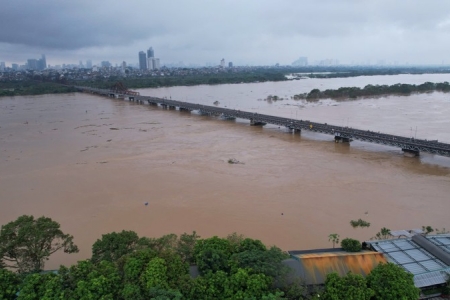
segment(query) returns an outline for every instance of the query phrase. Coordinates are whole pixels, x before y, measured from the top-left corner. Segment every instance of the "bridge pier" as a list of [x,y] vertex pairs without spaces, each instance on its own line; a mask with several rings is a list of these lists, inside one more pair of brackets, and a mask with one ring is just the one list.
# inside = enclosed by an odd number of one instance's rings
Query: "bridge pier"
[[149,105],[157,106],[157,103],[150,101],[152,100],[147,100]]
[[253,119],[250,119],[250,125],[253,126],[263,126],[267,124],[267,123]]
[[180,106],[179,110],[182,111],[190,112],[191,110],[187,108],[181,107]]
[[128,98],[129,101],[134,101],[135,98],[130,96]]
[[165,104],[159,104],[165,109],[167,109],[167,105]]
[[402,152],[403,150],[404,154],[408,154],[408,156],[410,156],[415,157],[420,155],[420,151],[418,150],[408,149],[402,148]]
[[339,136],[335,136],[335,143],[348,143],[352,140],[349,138]]
[[113,93],[109,93],[109,97],[114,98],[115,98],[115,94]]
[[175,110],[176,108],[176,106],[168,105],[170,106],[168,106],[170,110]]

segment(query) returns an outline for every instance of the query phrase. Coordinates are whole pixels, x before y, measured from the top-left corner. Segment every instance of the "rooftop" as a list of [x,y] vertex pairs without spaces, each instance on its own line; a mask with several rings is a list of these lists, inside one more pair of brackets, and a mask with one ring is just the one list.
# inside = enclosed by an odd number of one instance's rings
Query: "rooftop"
[[414,275],[414,281],[416,286],[420,288],[444,283],[447,278],[447,273],[450,273],[450,266],[449,262],[450,254],[450,234],[441,234],[432,236],[413,235],[412,237],[387,240],[380,240],[366,241],[365,243],[371,249],[384,254],[387,260],[400,266]]

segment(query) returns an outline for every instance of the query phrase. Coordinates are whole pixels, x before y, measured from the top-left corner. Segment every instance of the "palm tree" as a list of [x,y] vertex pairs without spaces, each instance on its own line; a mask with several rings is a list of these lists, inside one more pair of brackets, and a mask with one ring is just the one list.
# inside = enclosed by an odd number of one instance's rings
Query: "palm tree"
[[335,233],[331,234],[327,237],[329,237],[329,242],[330,240],[333,244],[333,248],[335,248],[335,244],[339,244],[339,235]]

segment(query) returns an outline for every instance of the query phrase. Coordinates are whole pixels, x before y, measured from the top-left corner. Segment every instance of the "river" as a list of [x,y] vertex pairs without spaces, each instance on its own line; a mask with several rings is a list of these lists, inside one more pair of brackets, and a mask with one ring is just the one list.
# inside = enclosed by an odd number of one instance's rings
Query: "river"
[[[59,222],[63,231],[72,234],[81,252],[73,255],[55,254],[47,264],[47,268],[55,268],[60,264],[70,264],[90,256],[90,247],[100,235],[111,231],[132,230],[143,236],[157,237],[164,234],[196,231],[203,237],[227,235],[235,231],[286,250],[330,247],[329,233],[338,233],[343,238],[369,239],[383,226],[393,230],[419,228],[423,225],[449,229],[450,158],[424,154],[417,158],[405,157],[399,149],[354,141],[350,144],[335,144],[331,136],[304,132],[296,136],[277,126],[251,127],[246,120],[230,121],[143,105],[85,94],[74,94],[13,97],[0,97],[0,224],[5,224],[23,214],[45,215]],[[425,74],[326,79],[312,79],[287,82],[143,89],[140,93],[211,105],[216,101],[220,102],[219,106],[403,135],[449,142],[450,95],[441,93],[386,97],[348,101],[323,100],[312,103],[288,99],[269,103],[263,100],[270,94],[286,98],[316,88],[324,89],[371,84],[417,83],[450,81],[450,75]],[[365,229],[353,229],[348,221],[359,218],[369,221],[371,226]],[[227,164],[229,158],[240,160],[242,164]]]

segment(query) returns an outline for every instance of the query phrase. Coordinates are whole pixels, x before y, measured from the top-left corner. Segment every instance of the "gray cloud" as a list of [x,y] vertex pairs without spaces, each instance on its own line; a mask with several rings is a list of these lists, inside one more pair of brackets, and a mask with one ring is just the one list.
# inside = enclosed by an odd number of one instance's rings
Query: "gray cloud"
[[450,42],[450,2],[437,0],[424,1],[416,0],[405,1],[333,0],[314,1],[286,0],[282,1],[252,0],[243,1],[231,0],[192,0],[146,1],[140,0],[118,1],[98,0],[94,1],[23,0],[4,2],[0,11],[0,61],[17,62],[46,53],[49,63],[75,62],[88,59],[101,60],[137,62],[137,52],[152,46],[163,62],[181,61],[192,63],[218,62],[222,57],[240,64],[270,64],[277,63],[288,64],[300,56],[308,56],[310,61],[331,58],[350,63],[371,60],[381,60],[416,63],[439,63],[447,59]]

